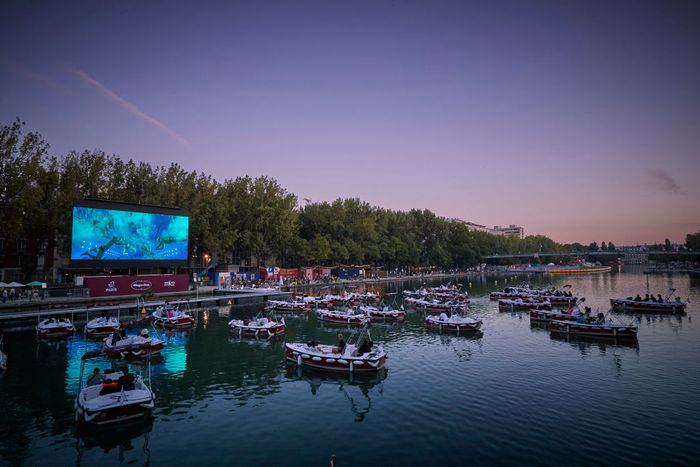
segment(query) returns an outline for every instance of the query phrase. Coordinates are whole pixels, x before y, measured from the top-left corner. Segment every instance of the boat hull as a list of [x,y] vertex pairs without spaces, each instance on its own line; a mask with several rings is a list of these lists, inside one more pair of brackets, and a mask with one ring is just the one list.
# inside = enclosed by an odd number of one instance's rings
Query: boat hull
[[686,303],[668,302],[650,302],[621,299],[611,299],[610,303],[614,311],[633,312],[668,313],[684,313],[686,308]]
[[579,323],[567,321],[551,321],[549,325],[550,332],[555,333],[596,337],[625,338],[636,339],[637,335],[637,326],[599,325]]
[[343,373],[367,373],[376,372],[384,368],[386,360],[386,356],[384,355],[376,359],[365,360],[364,359],[330,355],[320,356],[311,355],[294,349],[287,344],[286,347],[286,360],[299,366],[311,368],[330,372]]
[[152,401],[144,403],[128,404],[103,410],[93,411],[86,410],[82,407],[78,407],[77,412],[78,421],[87,425],[99,427],[110,426],[133,421],[137,419],[141,419],[150,415],[154,405]]
[[483,322],[477,321],[473,323],[465,323],[437,322],[430,320],[426,320],[425,324],[428,329],[441,332],[458,333],[456,334],[465,333],[479,331]]
[[271,337],[280,335],[285,334],[286,325],[281,323],[274,326],[266,328],[252,328],[247,326],[235,325],[230,325],[231,331],[235,333],[243,336],[252,337]]
[[529,314],[530,320],[532,321],[549,322],[553,320],[564,321],[575,321],[576,317],[571,315],[543,310],[531,310]]

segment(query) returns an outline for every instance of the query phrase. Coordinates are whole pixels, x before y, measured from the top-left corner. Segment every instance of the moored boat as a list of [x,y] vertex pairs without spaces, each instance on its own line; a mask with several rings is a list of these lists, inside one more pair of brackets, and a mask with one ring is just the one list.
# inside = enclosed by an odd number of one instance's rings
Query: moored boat
[[147,329],[144,329],[139,335],[123,336],[114,335],[105,339],[102,353],[108,357],[125,358],[142,358],[158,354],[162,351],[166,344],[163,340],[149,336]]
[[311,305],[303,300],[292,301],[276,300],[267,300],[266,310],[272,310],[281,312],[294,313],[305,313],[311,309]]
[[314,342],[306,343],[285,343],[285,349],[286,360],[299,366],[334,372],[356,373],[375,372],[384,368],[387,356],[385,352],[381,346],[374,346],[368,333],[362,332],[357,340],[359,347],[352,343],[344,344],[344,348],[340,348],[329,345],[318,344]]
[[115,317],[102,316],[88,321],[85,327],[85,331],[87,336],[92,338],[105,337],[113,334],[119,331],[121,327],[120,321]]
[[194,317],[188,313],[178,308],[166,303],[166,305],[157,308],[151,315],[151,317],[155,325],[166,327],[175,327],[179,328],[192,326],[194,323]]
[[425,324],[428,329],[437,330],[443,332],[453,332],[457,333],[478,331],[481,327],[483,321],[467,317],[454,314],[448,317],[445,313],[439,316],[431,315],[425,317]]
[[518,311],[541,310],[551,310],[552,306],[550,302],[546,301],[542,301],[532,298],[519,299],[498,299],[499,311]]
[[600,337],[623,338],[636,338],[638,329],[637,325],[632,323],[628,324],[613,323],[608,321],[601,324],[595,323],[583,323],[568,321],[564,321],[552,320],[549,325],[550,332],[555,333],[561,333],[573,335],[593,336]]
[[264,317],[248,320],[231,320],[228,324],[232,332],[239,334],[240,336],[271,337],[284,334],[286,326],[283,318],[278,322],[272,320]]
[[658,298],[650,297],[648,293],[643,299],[639,294],[636,298],[631,297],[625,298],[614,298],[610,299],[610,303],[613,310],[624,312],[640,312],[663,313],[684,313],[688,304],[684,302],[679,297],[673,298],[676,289],[670,289],[670,293],[666,297],[662,298],[659,293]]
[[430,301],[426,300],[416,299],[411,300],[407,299],[407,303],[412,304],[418,310],[422,310],[430,312],[462,312],[467,309],[468,303],[459,301],[442,301],[434,300]]
[[367,315],[359,311],[352,308],[351,308],[341,310],[337,309],[318,309],[316,312],[318,319],[325,322],[339,324],[355,326],[364,326],[370,322],[370,317]]
[[39,337],[50,338],[63,338],[75,333],[75,328],[71,320],[66,317],[63,317],[58,319],[52,318],[45,319],[39,322],[36,327],[37,331]]
[[359,306],[359,310],[369,316],[371,322],[399,321],[403,321],[406,315],[405,311],[387,307]]
[[112,369],[105,371],[104,375],[95,374],[83,385],[83,375],[86,361],[103,355],[99,350],[85,354],[82,358],[80,379],[81,388],[75,400],[76,422],[95,427],[111,426],[147,417],[153,409],[155,397],[150,387],[150,362],[148,366],[148,385],[141,376],[129,373],[127,369],[121,370]]
[[530,310],[529,315],[531,321],[548,322],[553,320],[564,321],[574,321],[577,319],[577,315],[564,312],[557,310],[548,311],[546,310]]

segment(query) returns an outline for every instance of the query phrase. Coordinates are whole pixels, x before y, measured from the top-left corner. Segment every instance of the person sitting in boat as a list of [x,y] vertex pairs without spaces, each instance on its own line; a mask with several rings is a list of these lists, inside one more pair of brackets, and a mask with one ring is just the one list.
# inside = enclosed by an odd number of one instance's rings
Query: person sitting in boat
[[338,334],[338,344],[336,348],[334,348],[334,352],[336,353],[343,354],[344,351],[346,347],[346,343],[342,334]]
[[664,301],[664,300],[661,295],[662,294],[658,294],[657,297],[657,302],[659,303],[663,303]]
[[601,312],[599,312],[596,317],[595,324],[601,325],[605,323],[605,317],[603,313]]
[[634,297],[634,301],[642,301],[642,299],[640,295],[641,294],[637,294],[635,298]]
[[655,303],[656,301],[657,303],[657,299],[656,298],[652,293],[649,298],[650,301]]
[[439,320],[442,321],[447,321],[449,318],[447,314],[443,311],[439,316]]
[[318,343],[314,340],[312,339],[311,341],[307,343],[307,347],[311,348],[315,348],[316,347]]
[[572,306],[571,305],[567,311],[567,313],[568,315],[572,315],[574,312],[574,307]]
[[681,303],[681,299],[680,297],[676,297],[676,303]]
[[646,302],[650,301],[650,297],[648,292],[645,296],[644,300],[642,300]]
[[104,376],[100,373],[100,369],[99,368],[95,368],[92,375],[91,376],[87,381],[87,386],[94,386],[102,384],[104,380]]
[[585,314],[579,314],[576,320],[576,323],[586,324],[587,318]]
[[124,367],[123,371],[123,375],[119,377],[118,384],[123,390],[127,391],[135,389],[135,379],[133,375],[129,373],[128,367]]
[[361,345],[353,352],[353,356],[361,356],[371,351],[373,344],[373,343],[369,338],[365,338],[367,339],[364,339]]
[[144,338],[148,339],[149,337],[149,333],[147,328],[143,328],[139,335]]

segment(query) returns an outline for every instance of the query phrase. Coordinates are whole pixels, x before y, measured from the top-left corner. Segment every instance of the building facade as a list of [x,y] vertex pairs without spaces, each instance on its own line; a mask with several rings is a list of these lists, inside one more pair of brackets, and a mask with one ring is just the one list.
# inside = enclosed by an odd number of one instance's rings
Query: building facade
[[525,235],[524,232],[524,228],[516,225],[511,224],[507,227],[495,226],[493,230],[499,232],[503,235],[511,237],[515,237],[523,239]]

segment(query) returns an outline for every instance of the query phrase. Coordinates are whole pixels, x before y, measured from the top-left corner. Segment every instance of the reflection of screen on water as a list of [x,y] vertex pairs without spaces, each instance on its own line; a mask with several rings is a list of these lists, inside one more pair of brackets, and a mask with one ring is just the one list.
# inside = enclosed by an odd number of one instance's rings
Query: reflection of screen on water
[[80,206],[73,206],[73,217],[71,251],[71,260],[76,261],[176,261],[187,260],[188,240],[188,217],[183,215],[175,215],[110,209]]

